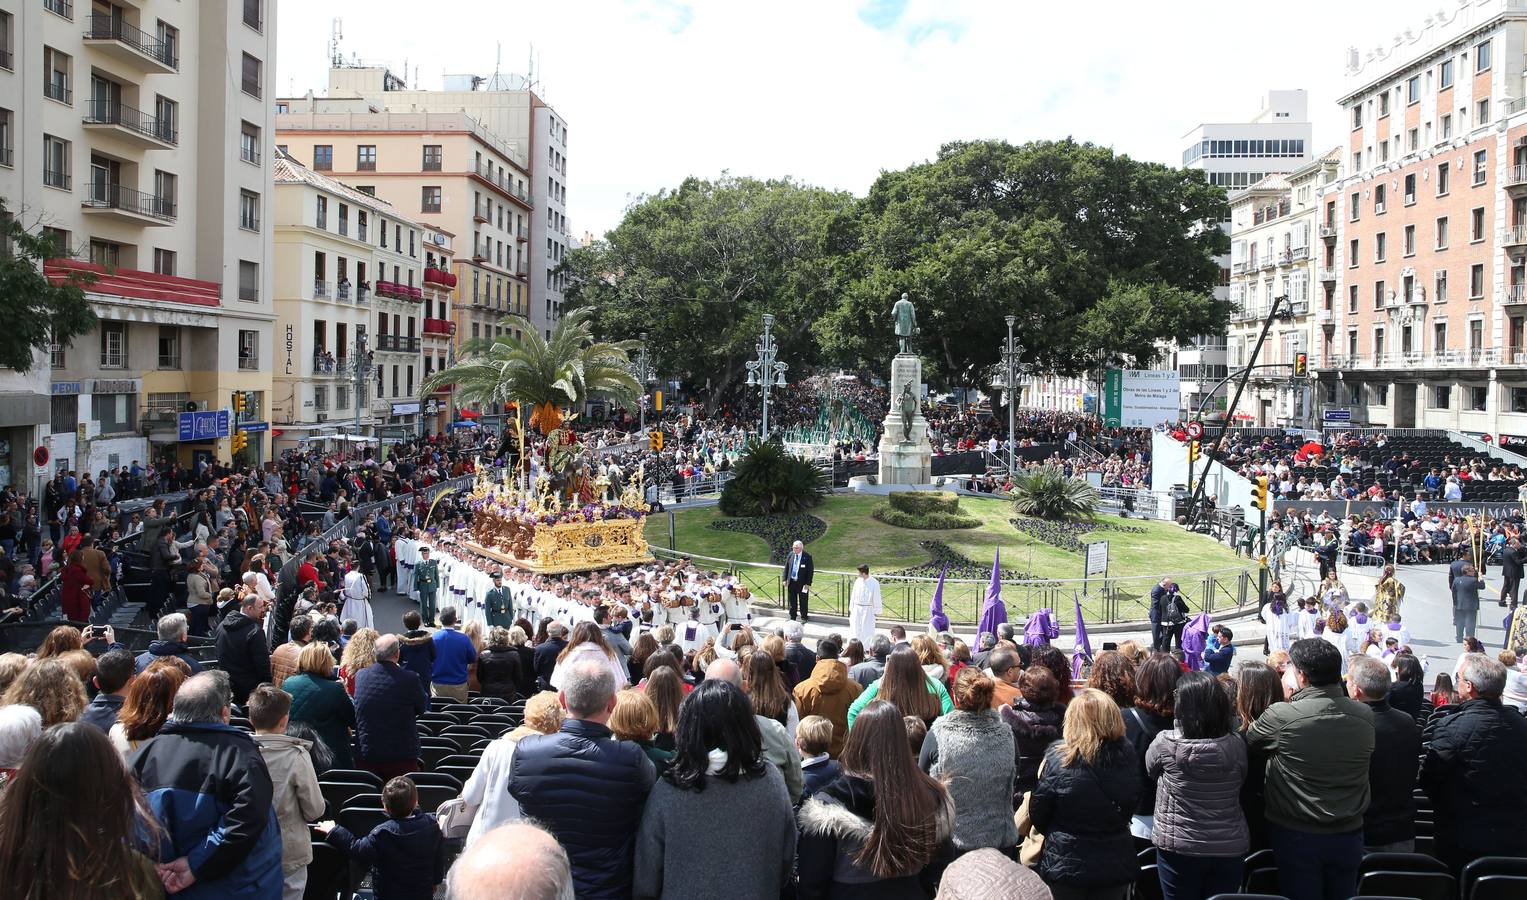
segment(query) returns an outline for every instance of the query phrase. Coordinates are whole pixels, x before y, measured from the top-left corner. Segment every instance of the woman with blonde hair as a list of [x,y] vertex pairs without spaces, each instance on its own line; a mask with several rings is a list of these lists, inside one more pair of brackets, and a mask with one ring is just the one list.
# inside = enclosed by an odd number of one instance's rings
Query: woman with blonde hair
[[39,711],[44,729],[60,723],[75,721],[87,703],[84,687],[74,668],[67,661],[57,658],[43,658],[35,661],[21,673],[6,691],[0,705],[24,704]]
[[495,740],[485,749],[474,771],[463,787],[461,797],[469,808],[475,810],[466,840],[467,847],[498,825],[520,819],[520,807],[507,788],[515,747],[522,738],[535,734],[549,735],[559,731],[563,718],[563,710],[556,692],[546,691],[533,695],[526,701],[523,724],[506,735]]
[[485,696],[498,698],[512,704],[516,699],[518,687],[522,680],[520,667],[522,658],[511,645],[509,630],[501,626],[490,629],[486,649],[479,654],[476,665],[477,674],[481,684],[481,693]]
[[474,651],[474,661],[468,665],[468,679],[467,684],[469,693],[483,693],[477,667],[486,645],[483,621],[474,619],[462,626],[462,633],[471,640]]
[[534,666],[534,648],[530,643],[528,633],[524,625],[516,624],[508,630],[508,645],[519,657],[520,663],[518,680],[516,682],[516,694],[522,698],[528,698],[536,693],[536,674]]
[[[786,692],[790,694],[804,676],[796,670],[795,664],[786,657],[786,642],[782,636],[771,634],[762,639],[757,648],[770,656],[779,672]],[[750,658],[739,654],[738,664],[746,670]]]
[[913,637],[910,644],[928,677],[947,687],[949,683],[949,664],[940,646],[930,635],[922,634]]
[[[757,645],[756,637],[751,626],[743,625],[723,634],[721,643],[717,649],[718,655],[723,658],[735,660],[739,660],[752,653]],[[732,625],[727,625],[728,629],[732,629]],[[730,642],[726,639],[730,636]]]
[[658,713],[655,705],[645,692],[634,688],[627,688],[617,694],[615,707],[611,714],[607,724],[617,740],[629,740],[640,746],[654,766],[659,777],[671,766],[676,756],[675,750],[660,748],[654,740],[658,731]]
[[63,662],[71,668],[79,679],[82,685],[89,685],[96,672],[96,661],[94,656],[88,651],[81,649],[67,652],[53,658]]
[[25,668],[32,662],[23,654],[11,652],[11,653],[0,654],[0,696],[4,693]]
[[124,757],[145,741],[157,734],[172,710],[174,696],[181,685],[189,676],[182,668],[163,662],[175,658],[165,657],[151,665],[129,683],[127,694],[115,723],[109,733],[112,743]]
[[1130,821],[1141,792],[1140,766],[1126,739],[1123,719],[1116,703],[1100,690],[1079,688],[1065,712],[1062,740],[1049,748],[1028,807],[1033,829],[1046,836],[1036,871],[1060,900],[1122,900],[1138,875]]
[[376,662],[375,647],[380,634],[375,628],[360,628],[347,642],[341,654],[338,677],[348,695],[353,696],[355,688],[355,677],[360,671]]
[[40,660],[61,655],[70,651],[83,649],[84,643],[82,633],[77,627],[70,625],[59,625],[51,630],[37,650],[34,659]]
[[[350,732],[357,724],[354,704],[344,687],[332,679],[334,665],[332,653],[326,644],[315,641],[300,652],[297,659],[297,672],[286,679],[280,687],[291,696],[290,722],[308,724],[331,753],[334,768],[346,769],[354,767]],[[354,663],[347,646],[346,659]],[[373,629],[362,629],[357,636],[364,632]]]
[[1349,658],[1357,653],[1359,637],[1355,629],[1351,628],[1346,614],[1339,607],[1331,609],[1325,620],[1325,627],[1320,637],[1333,645],[1341,655],[1341,669],[1344,676],[1347,671]]

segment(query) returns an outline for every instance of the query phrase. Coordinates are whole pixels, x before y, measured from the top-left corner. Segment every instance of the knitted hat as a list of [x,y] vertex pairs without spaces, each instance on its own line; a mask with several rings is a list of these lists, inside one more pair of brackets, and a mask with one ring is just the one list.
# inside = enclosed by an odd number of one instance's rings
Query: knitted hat
[[995,849],[983,848],[965,854],[947,868],[941,880],[936,900],[1052,900],[1052,893],[1038,875],[1031,870],[1011,860]]

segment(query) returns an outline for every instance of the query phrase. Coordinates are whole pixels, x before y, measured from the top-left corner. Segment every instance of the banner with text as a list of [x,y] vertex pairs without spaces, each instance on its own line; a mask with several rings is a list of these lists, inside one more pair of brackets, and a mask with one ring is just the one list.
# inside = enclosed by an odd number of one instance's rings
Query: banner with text
[[1133,370],[1111,369],[1106,373],[1104,385],[1103,419],[1107,427],[1150,427],[1178,420],[1180,407],[1180,379],[1177,371]]

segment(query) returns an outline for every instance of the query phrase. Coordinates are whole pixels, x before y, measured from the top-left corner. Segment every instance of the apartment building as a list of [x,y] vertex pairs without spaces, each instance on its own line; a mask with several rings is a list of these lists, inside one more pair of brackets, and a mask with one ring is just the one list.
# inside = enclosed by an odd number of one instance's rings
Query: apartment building
[[446,325],[434,325],[430,337],[442,337],[452,344],[465,337],[492,337],[503,333],[502,317],[513,313],[533,318],[530,176],[515,145],[503,140],[464,113],[389,112],[358,98],[318,98],[310,97],[277,100],[276,135],[281,148],[316,171],[328,174],[386,201],[446,243],[430,243],[430,252],[452,268],[448,277],[425,282],[423,288],[437,304],[434,318],[453,323],[448,335]]
[[[1313,152],[1312,131],[1307,112],[1307,93],[1303,90],[1270,90],[1264,97],[1257,113],[1246,122],[1202,123],[1185,135],[1181,166],[1204,172],[1208,181],[1233,195],[1258,183],[1269,174],[1285,174],[1308,163]],[[1191,342],[1174,347],[1165,356],[1165,365],[1180,372],[1180,394],[1185,412],[1190,415],[1201,409],[1223,408],[1226,390],[1218,385],[1229,373],[1228,343],[1225,334],[1199,336]],[[1227,299],[1232,260],[1225,256],[1219,260],[1223,271],[1222,285],[1215,290],[1216,299]],[[1229,222],[1222,224],[1229,232]]]
[[[422,325],[423,379],[455,363],[456,354],[457,317],[483,316],[483,307],[468,307],[465,313],[453,300],[458,281],[454,273],[455,265],[451,233],[427,228],[424,234],[425,255],[424,286],[424,319]],[[423,399],[420,413],[425,429],[439,433],[449,428],[454,420],[453,385],[442,385]]]
[[1339,100],[1350,128],[1342,177],[1323,196],[1323,232],[1335,304],[1319,347],[1319,405],[1355,422],[1374,426],[1450,428],[1480,434],[1527,436],[1527,369],[1522,368],[1524,306],[1522,297],[1527,201],[1517,195],[1525,181],[1516,165],[1527,165],[1527,114],[1523,110],[1523,52],[1527,39],[1527,5],[1514,0],[1466,0],[1367,55],[1348,53],[1348,92]]
[[[356,65],[330,68],[328,98],[357,97],[390,112],[465,113],[487,131],[515,147],[515,168],[495,172],[493,180],[521,187],[521,176],[528,174],[529,204],[524,224],[528,235],[516,234],[517,240],[527,240],[535,260],[526,260],[530,311],[527,317],[547,335],[561,314],[563,277],[555,274],[569,247],[570,228],[567,217],[568,126],[566,120],[538,95],[526,79],[516,75],[447,75],[442,90],[412,90],[383,67]],[[485,191],[484,199],[499,203],[503,198]]]
[[1284,297],[1287,316],[1275,320],[1255,361],[1246,392],[1237,410],[1237,420],[1258,427],[1310,427],[1314,420],[1309,379],[1292,377],[1296,354],[1309,352],[1316,342],[1317,327],[1328,321],[1331,297],[1320,280],[1323,248],[1318,239],[1323,186],[1336,180],[1342,156],[1339,148],[1287,175],[1270,175],[1231,198],[1231,277],[1228,296],[1233,306],[1228,341],[1228,368],[1233,371],[1252,364],[1252,354],[1274,301]]
[[228,408],[234,392],[252,392],[247,424],[250,460],[268,459],[266,409],[271,383],[270,231],[261,227],[258,211],[271,192],[270,162],[261,153],[273,126],[268,100],[274,78],[275,4],[269,0],[213,3],[144,0],[76,4],[65,0],[3,0],[0,4],[0,194],[9,209],[47,229],[74,255],[46,263],[45,272],[55,279],[86,271],[96,278],[87,293],[101,322],[92,333],[52,350],[34,375],[0,374],[0,437],[10,477],[22,482],[32,447],[46,441],[55,467],[96,470],[135,460],[229,458],[228,438],[181,441],[176,416],[185,410]]
[[275,184],[275,301],[280,349],[274,380],[274,415],[282,433],[276,449],[293,446],[303,438],[339,433],[375,435],[394,439],[414,435],[419,425],[418,382],[422,380],[421,331],[438,300],[438,289],[426,287],[446,273],[426,268],[437,258],[428,248],[425,230],[386,202],[305,166],[279,149],[273,160]]

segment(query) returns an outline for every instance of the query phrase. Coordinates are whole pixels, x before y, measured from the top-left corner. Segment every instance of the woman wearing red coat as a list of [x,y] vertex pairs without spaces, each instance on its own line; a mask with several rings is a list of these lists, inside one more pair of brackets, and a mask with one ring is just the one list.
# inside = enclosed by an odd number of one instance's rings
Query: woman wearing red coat
[[77,550],[70,554],[67,564],[61,573],[61,603],[66,618],[71,621],[88,621],[92,611],[91,598],[93,582],[81,561],[79,551]]

